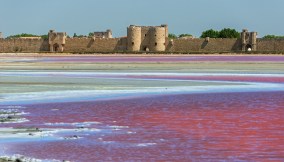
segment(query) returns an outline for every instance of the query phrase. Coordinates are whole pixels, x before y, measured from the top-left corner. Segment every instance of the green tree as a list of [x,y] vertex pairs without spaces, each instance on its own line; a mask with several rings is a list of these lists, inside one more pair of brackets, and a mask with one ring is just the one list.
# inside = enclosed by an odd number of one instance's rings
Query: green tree
[[279,39],[284,38],[284,36],[268,35],[266,35],[262,38],[267,39]]
[[31,34],[25,33],[20,34],[12,35],[6,38],[14,38],[27,37],[38,37],[38,35]]
[[78,37],[76,33],[74,33],[73,37],[76,38],[74,37]]
[[212,29],[208,29],[210,30],[207,30],[203,32],[202,33],[201,38],[207,38],[205,37],[215,38],[219,38],[220,33],[218,33],[220,32]]
[[91,31],[88,35],[89,37],[93,37],[94,35],[93,31],[92,33]]
[[44,39],[48,39],[48,35],[41,35],[41,38]]
[[184,37],[191,37],[193,35],[189,34],[181,34],[180,33],[179,38]]
[[240,33],[235,30],[236,29],[225,28],[223,29],[219,32],[219,37],[222,38],[240,38]]
[[174,34],[171,33],[167,36],[171,39],[176,39],[178,37]]

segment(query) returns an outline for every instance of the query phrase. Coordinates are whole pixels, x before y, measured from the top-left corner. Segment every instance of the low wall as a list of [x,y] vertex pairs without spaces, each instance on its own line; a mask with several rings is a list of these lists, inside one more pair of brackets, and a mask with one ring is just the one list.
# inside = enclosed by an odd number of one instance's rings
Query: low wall
[[239,39],[216,39],[210,38],[208,43],[205,39],[201,39],[197,38],[199,39],[177,39],[173,40],[173,45],[171,48],[167,48],[170,50],[168,51],[181,52],[187,52],[194,51],[198,52],[217,51],[237,51],[241,50],[241,40]]
[[49,49],[48,40],[40,39],[0,39],[0,52],[36,52],[45,51],[49,51]]
[[65,50],[63,51],[68,52],[106,52],[121,51],[125,51],[127,46],[127,39],[125,38],[98,38],[94,40],[91,38],[68,38],[66,39]]
[[[241,51],[241,39],[214,39],[210,38],[208,43],[205,39],[201,39],[175,39],[171,42],[170,40],[166,39],[166,51],[173,52],[220,52]],[[120,52],[127,51],[127,38],[108,38],[106,39],[98,38],[94,40],[91,38],[67,38],[64,52],[102,52]],[[48,40],[40,39],[0,39],[0,52],[12,52],[10,53],[19,52],[42,52],[49,51],[49,47]],[[257,39],[257,51],[284,51],[284,39]]]
[[257,39],[257,51],[284,51],[284,39]]

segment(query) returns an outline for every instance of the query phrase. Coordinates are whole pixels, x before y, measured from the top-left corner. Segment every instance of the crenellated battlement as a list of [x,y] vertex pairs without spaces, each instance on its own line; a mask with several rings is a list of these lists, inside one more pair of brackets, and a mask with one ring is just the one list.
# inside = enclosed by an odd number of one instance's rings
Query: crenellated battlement
[[130,25],[127,29],[127,37],[116,38],[112,38],[112,33],[110,29],[105,32],[98,32],[92,37],[80,37],[68,38],[66,32],[55,32],[54,30],[50,30],[48,34],[48,39],[43,39],[39,37],[15,38],[0,38],[0,52],[70,52],[74,53],[78,52],[82,53],[87,52],[89,53],[94,52],[141,52],[145,51],[154,52],[217,52],[252,51],[284,51],[284,39],[257,39],[257,32],[250,32],[245,29],[242,31],[240,39],[232,38],[190,38],[168,39],[168,25],[154,26],[142,26]]

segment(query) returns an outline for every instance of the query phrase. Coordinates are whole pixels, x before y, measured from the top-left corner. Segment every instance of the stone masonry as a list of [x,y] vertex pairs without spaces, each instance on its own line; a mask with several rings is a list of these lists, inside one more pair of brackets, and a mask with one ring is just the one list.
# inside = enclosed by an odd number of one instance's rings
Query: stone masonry
[[155,26],[140,26],[130,25],[127,29],[127,35],[128,43],[127,47],[128,51],[147,51],[158,52],[165,51],[166,49],[166,39],[168,36],[168,27],[167,25]]
[[248,30],[247,29],[243,29],[242,34],[241,32],[242,47],[242,51],[256,51],[257,49],[257,32],[248,32]]
[[50,51],[51,52],[63,52],[64,50],[64,48],[67,36],[66,32],[55,32],[54,30],[50,30],[48,34],[49,43]]

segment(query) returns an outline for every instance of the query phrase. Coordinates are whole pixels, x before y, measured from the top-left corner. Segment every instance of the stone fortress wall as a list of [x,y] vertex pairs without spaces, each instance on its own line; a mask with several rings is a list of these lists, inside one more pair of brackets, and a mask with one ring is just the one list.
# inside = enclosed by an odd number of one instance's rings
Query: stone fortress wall
[[49,51],[49,44],[48,40],[40,39],[0,39],[0,52],[5,52],[9,53],[18,52],[34,52]]
[[247,51],[247,50],[258,51],[284,51],[284,39],[257,39],[257,32],[248,32],[247,30],[243,30],[240,39],[224,39],[220,38],[216,39],[210,38],[197,38],[175,39],[168,39],[168,25],[154,26],[138,26],[132,25],[127,28],[127,37],[117,38],[112,38],[112,33],[110,29],[103,33],[106,36],[101,36],[102,32],[97,32],[93,37],[85,38],[67,38],[67,34],[64,32],[56,32],[52,30],[49,33],[49,38],[48,40],[36,38],[25,38],[5,39],[0,37],[0,52],[55,52],[61,52],[82,53],[86,52],[90,53],[94,52],[141,52],[145,51],[156,52],[224,52]]

